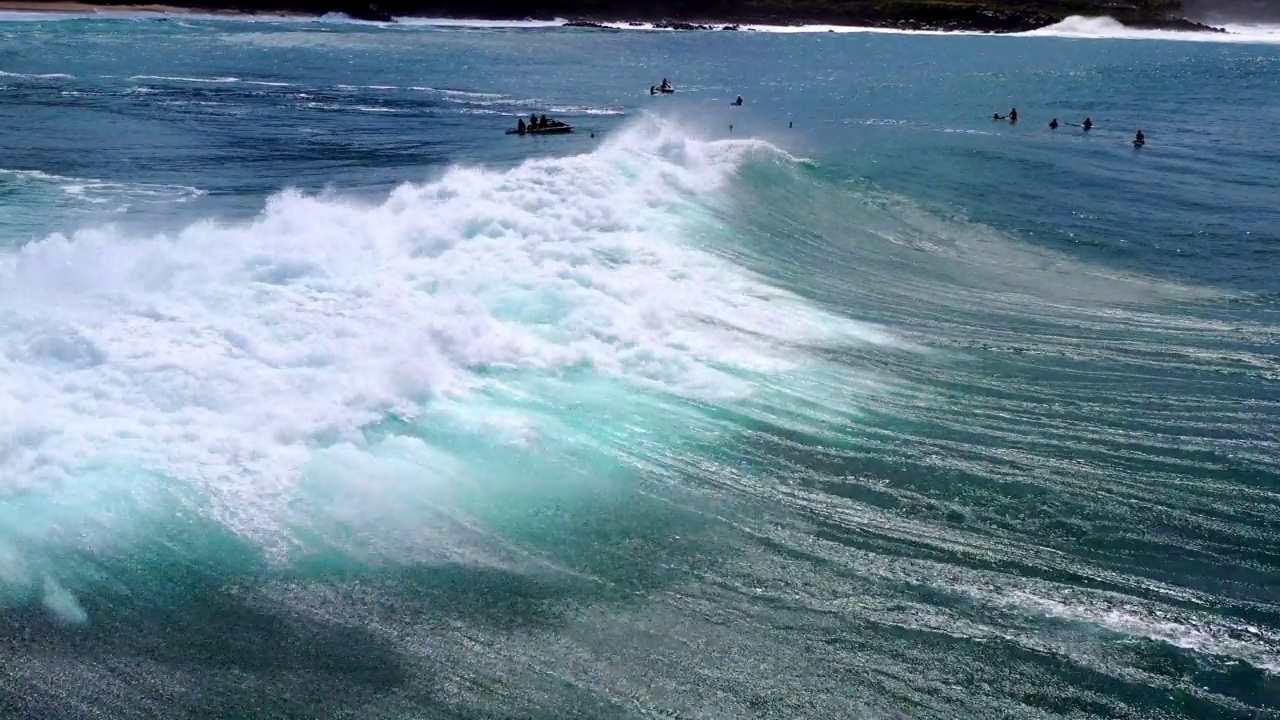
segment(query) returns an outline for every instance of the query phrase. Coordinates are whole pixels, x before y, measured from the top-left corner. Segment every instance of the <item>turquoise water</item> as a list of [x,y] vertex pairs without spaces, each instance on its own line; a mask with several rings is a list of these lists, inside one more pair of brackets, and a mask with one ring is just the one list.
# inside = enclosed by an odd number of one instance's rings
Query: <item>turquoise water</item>
[[[1280,362],[1277,358],[1280,240],[1280,47],[1264,28],[1210,43],[1080,21],[1031,37],[815,33],[685,33],[184,18],[7,18],[0,31],[0,718],[1280,718]],[[573,123],[570,136],[518,138],[502,132],[533,111]],[[664,76],[678,88],[670,97],[646,93]],[[989,119],[1017,106],[1018,125]]]

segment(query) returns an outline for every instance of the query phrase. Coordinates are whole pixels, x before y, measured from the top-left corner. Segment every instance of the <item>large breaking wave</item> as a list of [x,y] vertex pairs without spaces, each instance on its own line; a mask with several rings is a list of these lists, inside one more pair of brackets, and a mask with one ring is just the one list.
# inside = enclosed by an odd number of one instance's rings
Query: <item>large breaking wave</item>
[[197,223],[174,235],[131,236],[109,226],[46,238],[0,257],[0,514],[0,602],[41,601],[64,620],[86,619],[75,597],[84,588],[139,581],[145,565],[206,567],[230,575],[333,553],[373,564],[401,557],[458,559],[457,535],[477,532],[450,497],[490,485],[560,482],[583,458],[556,457],[568,445],[588,446],[599,468],[627,464],[591,438],[593,433],[661,431],[678,438],[662,398],[724,403],[749,395],[755,377],[790,373],[821,362],[809,347],[893,341],[883,332],[831,315],[699,247],[689,224],[701,198],[720,192],[745,162],[794,164],[794,159],[762,141],[701,141],[647,121],[584,156],[530,161],[506,172],[456,166],[432,182],[403,185],[378,205],[283,191],[250,224]]

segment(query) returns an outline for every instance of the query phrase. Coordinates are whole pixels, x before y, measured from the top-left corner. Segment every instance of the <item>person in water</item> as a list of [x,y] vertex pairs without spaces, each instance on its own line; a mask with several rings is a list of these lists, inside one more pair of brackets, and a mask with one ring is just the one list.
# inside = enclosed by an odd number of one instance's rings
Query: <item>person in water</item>
[[1083,128],[1086,132],[1090,130],[1093,124],[1090,118],[1087,117],[1084,121]]
[[1017,112],[1016,107],[1011,109],[1008,118],[1010,122],[1016,123],[1018,116]]
[[1056,129],[1059,125],[1059,124],[1056,118],[1053,118],[1049,124],[1050,129]]
[[1140,129],[1136,135],[1134,141],[1135,144],[1145,144],[1145,137],[1142,131]]

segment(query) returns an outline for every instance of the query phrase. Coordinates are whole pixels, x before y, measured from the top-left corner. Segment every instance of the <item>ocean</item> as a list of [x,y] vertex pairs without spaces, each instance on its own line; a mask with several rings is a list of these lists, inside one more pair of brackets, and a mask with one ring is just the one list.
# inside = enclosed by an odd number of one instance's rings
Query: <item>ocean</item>
[[[870,32],[678,32],[561,28],[545,23],[406,22],[0,14],[0,717],[6,720],[232,718],[469,719],[792,718],[1280,718],[1280,30],[1252,26],[1227,37],[1127,31],[1106,20],[1077,20],[1021,37]],[[523,138],[504,133],[533,112],[573,124],[571,135]],[[666,76],[675,94],[647,92]],[[1019,123],[992,120],[1016,106]]]

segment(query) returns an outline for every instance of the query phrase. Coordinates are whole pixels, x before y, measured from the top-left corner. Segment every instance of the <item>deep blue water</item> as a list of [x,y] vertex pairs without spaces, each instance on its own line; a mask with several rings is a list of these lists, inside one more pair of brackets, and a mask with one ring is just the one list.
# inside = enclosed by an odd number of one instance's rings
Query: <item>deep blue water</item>
[[[835,718],[1280,718],[1280,280],[1280,44],[1259,28],[1219,43],[1134,32],[1084,20],[1036,37],[744,32],[686,33],[128,17],[0,21],[0,718]],[[571,122],[573,135],[532,138],[503,134],[531,111]],[[646,92],[664,76],[678,88],[670,97]],[[1017,125],[990,119],[1017,106]]]

